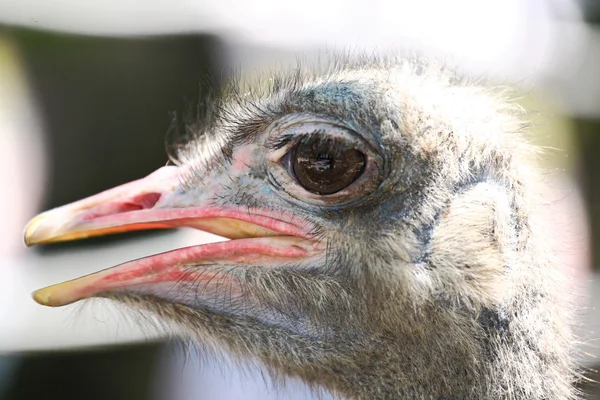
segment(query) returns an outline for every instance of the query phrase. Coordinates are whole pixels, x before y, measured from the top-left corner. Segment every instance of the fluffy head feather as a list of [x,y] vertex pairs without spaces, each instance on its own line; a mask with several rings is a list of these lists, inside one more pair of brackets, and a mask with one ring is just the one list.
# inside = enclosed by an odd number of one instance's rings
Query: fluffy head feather
[[[362,219],[360,207],[352,218],[351,234],[328,231],[332,264],[346,276],[341,280],[297,276],[294,294],[283,277],[268,276],[269,290],[257,294],[269,302],[272,296],[301,304],[304,299],[320,295],[320,308],[292,307],[312,314],[332,332],[333,341],[313,341],[242,326],[233,321],[209,322],[204,312],[185,310],[184,327],[194,322],[188,333],[202,341],[208,335],[242,356],[263,354],[263,361],[272,368],[328,387],[339,393],[360,398],[563,399],[574,397],[572,382],[575,375],[570,353],[571,337],[564,300],[560,296],[558,266],[545,243],[545,234],[533,212],[540,204],[541,176],[534,163],[539,151],[526,140],[527,121],[523,110],[511,100],[507,88],[494,88],[460,77],[439,63],[413,59],[340,58],[324,65],[302,65],[289,73],[271,75],[228,87],[223,98],[214,104],[209,124],[178,155],[178,163],[201,163],[200,171],[227,158],[197,153],[207,135],[218,135],[217,148],[229,155],[229,148],[255,139],[276,119],[289,114],[309,112],[339,121],[359,131],[372,131],[391,158],[390,173],[398,178],[388,183],[392,201],[376,204],[374,208],[389,219],[375,226],[369,213]],[[180,320],[183,314],[170,304],[171,319]],[[167,312],[163,306],[151,304],[159,312]]]
[[[203,190],[202,201],[251,207],[260,205],[284,216],[292,213],[303,218],[326,248],[325,256],[312,264],[270,268],[242,265],[210,266],[211,282],[178,289],[192,291],[196,300],[165,301],[164,297],[124,293],[105,295],[146,310],[175,325],[180,335],[224,349],[237,357],[259,361],[274,373],[295,376],[340,396],[355,398],[564,400],[575,397],[572,385],[575,374],[570,352],[572,340],[560,287],[557,263],[552,257],[534,210],[540,205],[540,176],[535,166],[536,149],[527,143],[524,111],[509,100],[506,89],[496,90],[463,78],[439,64],[416,60],[343,57],[322,66],[302,65],[289,73],[271,75],[226,87],[221,98],[207,106],[207,117],[188,125],[192,138],[176,152],[172,162],[191,171],[181,178],[183,191]],[[373,179],[353,192],[352,201],[329,203],[288,193],[270,169],[266,156],[287,143],[288,138],[271,134],[290,121],[320,120],[353,132],[376,153]],[[207,291],[222,277],[227,277],[217,294]],[[243,176],[231,180],[231,171],[245,171]],[[327,129],[312,134],[327,135]]]

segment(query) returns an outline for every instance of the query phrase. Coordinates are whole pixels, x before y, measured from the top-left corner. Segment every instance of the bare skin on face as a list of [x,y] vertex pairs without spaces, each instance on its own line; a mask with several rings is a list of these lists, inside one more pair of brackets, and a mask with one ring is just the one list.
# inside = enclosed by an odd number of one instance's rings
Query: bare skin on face
[[340,397],[362,399],[493,399],[564,400],[573,398],[574,366],[571,355],[572,338],[557,265],[546,244],[544,229],[533,212],[540,204],[539,174],[533,161],[537,151],[525,141],[525,118],[502,92],[472,84],[436,64],[417,60],[341,59],[324,69],[301,67],[291,73],[273,77],[249,90],[233,87],[216,103],[198,136],[179,150],[173,166],[163,167],[147,177],[44,213],[32,220],[25,231],[27,245],[85,238],[130,230],[191,227],[227,237],[229,241],[189,247],[121,264],[103,271],[36,291],[33,298],[43,305],[60,306],[95,296],[109,297],[134,307],[149,310],[176,327],[187,338],[226,350],[236,358],[258,360],[270,373],[294,376]]

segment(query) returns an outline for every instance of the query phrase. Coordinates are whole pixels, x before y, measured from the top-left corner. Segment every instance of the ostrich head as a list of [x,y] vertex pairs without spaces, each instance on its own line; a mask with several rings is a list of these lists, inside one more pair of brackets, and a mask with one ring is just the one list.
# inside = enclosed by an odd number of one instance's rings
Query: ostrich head
[[371,61],[340,62],[321,74],[300,68],[291,74],[258,82],[254,89],[232,89],[216,105],[194,139],[179,150],[173,165],[164,167],[145,178],[39,215],[26,228],[25,239],[28,245],[76,239],[137,229],[191,227],[221,235],[232,240],[184,248],[125,263],[84,277],[35,291],[34,299],[43,305],[60,306],[94,296],[107,297],[154,313],[187,338],[223,349],[237,357],[258,361],[273,373],[294,376],[339,396],[355,398],[464,399],[566,399],[571,397],[570,335],[555,278],[556,269],[531,209],[537,206],[537,175],[532,162],[533,148],[524,141],[521,111],[505,102],[505,95],[460,78],[435,64],[418,61]]

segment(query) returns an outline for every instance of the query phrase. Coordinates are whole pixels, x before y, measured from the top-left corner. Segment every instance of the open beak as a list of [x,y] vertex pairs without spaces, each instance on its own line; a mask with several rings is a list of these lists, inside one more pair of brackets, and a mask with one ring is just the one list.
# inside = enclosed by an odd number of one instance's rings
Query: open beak
[[181,167],[170,166],[161,168],[145,178],[125,184],[79,201],[42,213],[30,221],[25,230],[25,243],[29,246],[37,244],[72,240],[136,230],[191,227],[235,240],[188,247],[132,261],[86,276],[35,291],[33,297],[40,304],[50,306],[60,306],[106,292],[134,290],[166,283],[204,280],[209,281],[215,277],[202,266],[218,264],[253,265],[284,265],[297,262],[318,252],[320,245],[311,236],[304,221],[292,215],[283,215],[279,209],[276,214],[267,209],[230,205],[215,207],[209,196],[194,197],[194,191],[183,189],[180,181]]

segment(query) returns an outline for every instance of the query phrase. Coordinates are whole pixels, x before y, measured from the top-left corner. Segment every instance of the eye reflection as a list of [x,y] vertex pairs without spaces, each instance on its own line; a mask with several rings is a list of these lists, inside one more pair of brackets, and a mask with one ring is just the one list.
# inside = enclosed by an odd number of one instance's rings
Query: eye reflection
[[301,140],[284,158],[284,162],[288,171],[305,190],[320,195],[328,195],[336,193],[347,187],[355,181],[363,174],[366,164],[366,156],[341,138],[334,138],[321,135],[309,135]]

